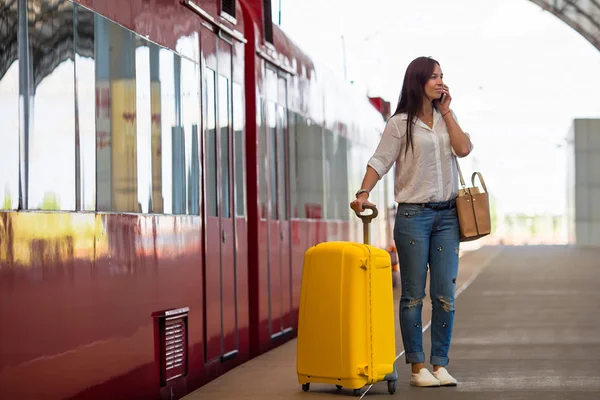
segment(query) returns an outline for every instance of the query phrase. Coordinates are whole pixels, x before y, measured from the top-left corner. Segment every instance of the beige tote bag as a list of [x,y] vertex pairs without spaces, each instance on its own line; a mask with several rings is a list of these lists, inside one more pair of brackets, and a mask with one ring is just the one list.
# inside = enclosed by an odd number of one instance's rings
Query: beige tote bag
[[[480,172],[474,172],[471,179],[472,187],[466,187],[458,161],[456,162],[462,189],[460,189],[456,201],[460,235],[460,241],[463,242],[476,240],[491,233],[491,221],[488,192],[483,178]],[[475,176],[479,177],[484,192],[481,192],[479,188],[475,186]]]

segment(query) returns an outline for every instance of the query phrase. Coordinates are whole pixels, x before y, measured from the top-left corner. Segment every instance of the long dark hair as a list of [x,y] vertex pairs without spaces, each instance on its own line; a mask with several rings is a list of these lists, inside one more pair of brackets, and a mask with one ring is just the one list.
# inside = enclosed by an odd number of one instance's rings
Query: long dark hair
[[[434,71],[436,64],[439,65],[437,61],[429,57],[419,57],[412,61],[409,65],[406,71],[402,87],[398,104],[396,110],[393,115],[404,113],[408,116],[407,121],[406,142],[405,155],[409,146],[413,149],[413,142],[412,137],[414,124],[413,123],[414,118],[418,115],[423,103],[423,98],[425,95],[424,87]],[[433,101],[433,107],[437,109],[437,101]]]

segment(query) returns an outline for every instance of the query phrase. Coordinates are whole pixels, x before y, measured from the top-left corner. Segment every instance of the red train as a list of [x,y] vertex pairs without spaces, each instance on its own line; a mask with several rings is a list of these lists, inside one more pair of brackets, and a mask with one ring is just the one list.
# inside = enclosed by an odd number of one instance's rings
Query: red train
[[[295,337],[303,255],[307,247],[326,240],[361,240],[361,225],[347,205],[360,185],[366,162],[378,141],[390,105],[365,97],[315,63],[272,22],[269,0],[79,0],[0,0],[0,268],[0,399],[177,399],[230,369]],[[387,178],[372,195],[382,212],[371,228],[373,244],[383,247],[391,244],[392,186]]]

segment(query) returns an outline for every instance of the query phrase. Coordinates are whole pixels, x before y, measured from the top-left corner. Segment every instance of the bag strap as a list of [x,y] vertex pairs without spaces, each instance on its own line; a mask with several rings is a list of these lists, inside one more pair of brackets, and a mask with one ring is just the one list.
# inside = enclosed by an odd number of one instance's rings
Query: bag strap
[[[472,186],[475,187],[475,177],[477,176],[479,179],[485,192],[488,193],[487,186],[486,188],[485,182],[481,173],[479,172],[474,172],[472,175],[471,183],[472,181]],[[465,184],[458,160],[458,157],[455,157],[456,164],[459,175],[461,185],[464,191],[466,186]]]
[[475,186],[475,177],[478,176],[483,188],[487,194],[488,192],[488,191],[481,173],[477,172],[474,172],[472,175],[472,185]]
[[463,189],[464,191],[466,186],[464,181],[460,166],[459,165],[458,161],[458,157],[455,156],[455,160],[457,168],[459,175],[461,185]]

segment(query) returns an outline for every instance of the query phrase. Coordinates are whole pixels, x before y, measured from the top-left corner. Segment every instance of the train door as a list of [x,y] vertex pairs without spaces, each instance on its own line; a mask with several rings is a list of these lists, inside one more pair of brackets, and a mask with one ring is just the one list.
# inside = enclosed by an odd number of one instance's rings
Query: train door
[[269,281],[269,329],[272,341],[278,340],[292,332],[291,262],[289,203],[289,172],[287,166],[288,131],[287,110],[287,89],[288,85],[286,77],[277,73],[274,69],[267,67],[266,72],[266,96],[267,146],[268,160],[267,183],[270,207],[268,231],[269,257],[268,261]]
[[204,234],[205,246],[204,280],[205,306],[205,355],[207,363],[218,361],[224,362],[235,357],[238,353],[238,334],[237,319],[238,315],[235,232],[234,226],[235,214],[235,202],[233,194],[235,159],[232,155],[234,147],[232,129],[232,42],[205,29],[202,36],[202,48],[204,64],[204,110],[205,114],[204,149],[205,176],[204,180],[206,221]]

